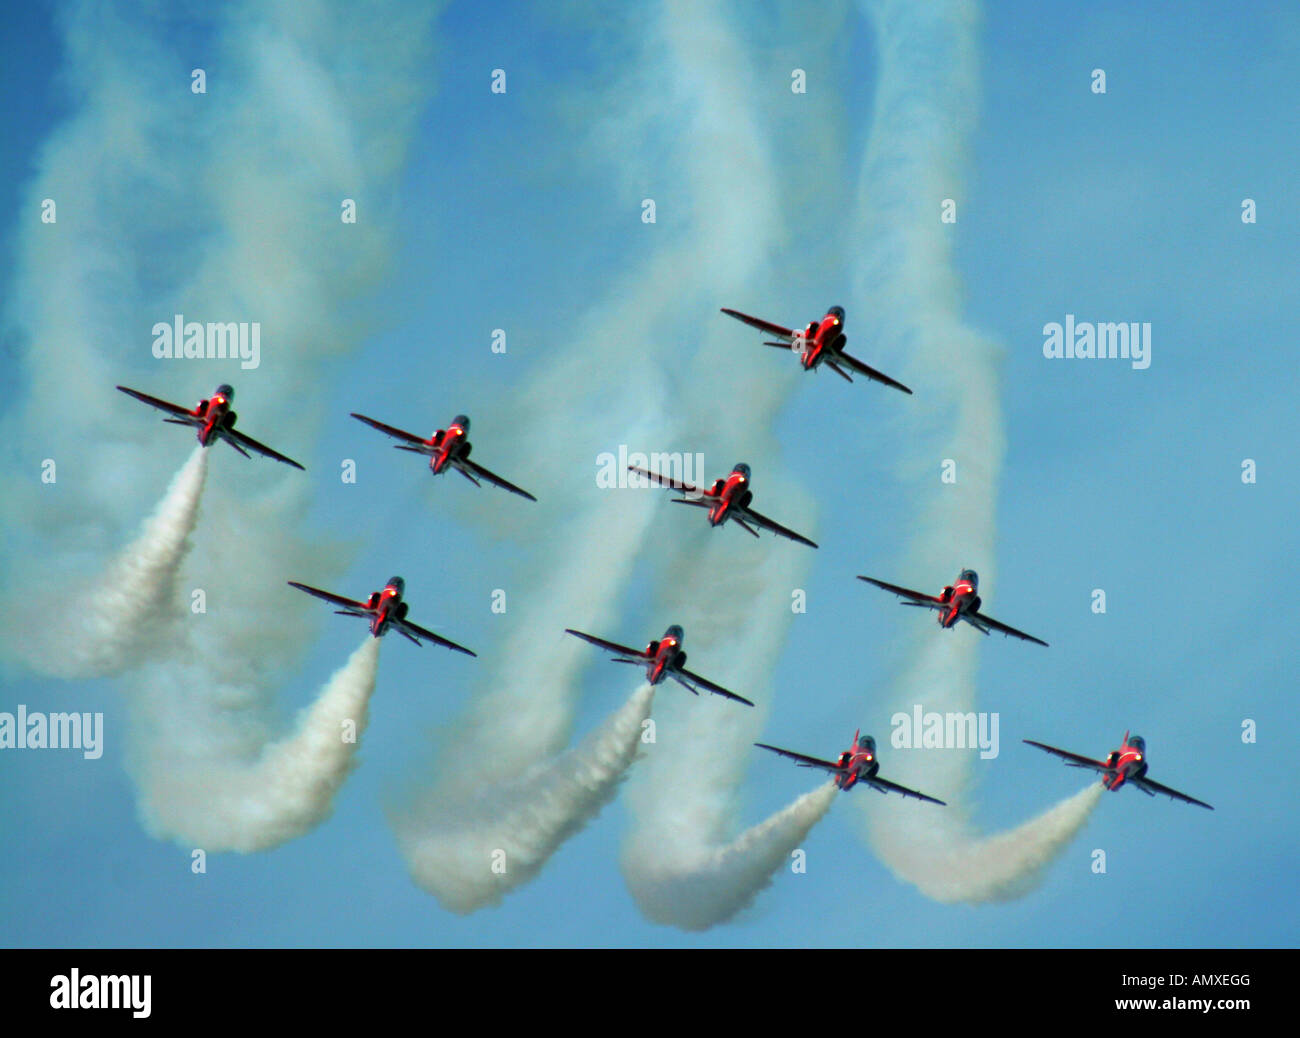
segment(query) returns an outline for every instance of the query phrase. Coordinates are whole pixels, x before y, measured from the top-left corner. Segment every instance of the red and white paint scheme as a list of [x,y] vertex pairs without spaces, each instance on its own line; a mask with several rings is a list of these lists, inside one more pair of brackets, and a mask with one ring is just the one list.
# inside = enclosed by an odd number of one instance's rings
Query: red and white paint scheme
[[764,345],[798,352],[801,365],[805,371],[815,370],[823,363],[847,381],[853,382],[849,370],[912,395],[908,387],[851,356],[844,351],[847,340],[844,330],[845,312],[841,306],[831,306],[820,319],[809,322],[804,329],[797,331],[727,308],[720,311],[769,335],[777,337],[782,341],[764,341]]
[[1169,788],[1146,777],[1148,766],[1145,740],[1139,736],[1132,736],[1126,731],[1120,748],[1111,752],[1105,761],[1098,761],[1031,740],[1023,741],[1063,759],[1068,766],[1086,768],[1101,772],[1101,781],[1107,790],[1117,791],[1126,784],[1130,784],[1151,796],[1161,793],[1175,799],[1213,810],[1211,805]]
[[841,791],[848,791],[861,782],[881,793],[895,792],[946,807],[943,801],[884,779],[878,776],[879,766],[875,741],[870,735],[860,735],[860,728],[855,734],[851,747],[840,754],[834,762],[804,755],[767,744],[754,743],[759,747],[793,760],[801,767],[819,768],[832,774],[835,783]]
[[943,628],[950,629],[963,619],[986,635],[993,630],[1044,646],[1049,644],[979,612],[982,601],[978,593],[978,574],[973,570],[963,569],[954,584],[944,588],[939,596],[929,595],[859,574],[858,579],[891,592],[905,599],[901,604],[938,610],[938,621]]

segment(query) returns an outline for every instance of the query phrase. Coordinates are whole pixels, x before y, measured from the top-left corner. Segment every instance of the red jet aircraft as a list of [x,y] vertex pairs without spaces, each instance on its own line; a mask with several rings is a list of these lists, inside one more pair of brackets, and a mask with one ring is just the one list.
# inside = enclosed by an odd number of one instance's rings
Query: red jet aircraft
[[476,653],[415,624],[405,618],[409,604],[403,601],[404,579],[394,575],[381,591],[372,592],[366,601],[355,601],[293,581],[288,582],[291,586],[332,604],[344,607],[336,611],[339,615],[356,616],[368,619],[371,634],[378,639],[392,629],[419,645],[423,638],[450,649],[472,656]]
[[870,735],[862,736],[859,729],[855,733],[852,747],[840,754],[838,760],[834,762],[807,756],[766,744],[759,743],[755,745],[796,761],[800,767],[811,767],[820,768],[832,774],[835,782],[841,791],[847,791],[862,782],[882,793],[895,792],[946,807],[945,802],[878,777],[879,763],[874,739]]
[[906,598],[901,604],[935,609],[939,612],[938,621],[946,630],[954,627],[959,620],[964,620],[987,635],[990,629],[1044,646],[1048,643],[1009,626],[979,612],[982,600],[978,594],[978,575],[971,569],[962,570],[956,583],[945,588],[938,598],[872,578],[859,575],[859,579]]
[[573,629],[566,629],[566,632],[615,654],[614,662],[644,666],[649,684],[656,685],[666,677],[672,678],[698,696],[697,685],[713,693],[753,707],[752,702],[717,685],[683,668],[688,655],[681,648],[685,631],[680,625],[670,625],[661,639],[650,642],[644,651],[593,636]]
[[1102,773],[1102,783],[1109,791],[1117,791],[1127,782],[1153,797],[1158,793],[1212,810],[1212,806],[1146,778],[1148,764],[1144,739],[1138,735],[1131,738],[1126,730],[1121,748],[1111,752],[1105,761],[1098,761],[1030,740],[1023,741],[1064,759],[1068,766],[1093,769]]
[[233,388],[227,384],[219,385],[211,398],[199,401],[192,410],[120,385],[116,389],[173,416],[162,420],[167,423],[196,427],[198,440],[205,448],[215,440],[222,439],[247,458],[249,449],[302,470],[303,465],[233,429],[237,415],[230,407],[234,394]]
[[722,312],[768,334],[782,338],[781,342],[764,341],[766,345],[788,350],[798,349],[802,367],[806,370],[813,370],[823,363],[847,381],[853,381],[845,368],[911,395],[912,390],[881,372],[865,364],[843,351],[847,340],[844,331],[845,312],[842,307],[832,306],[820,320],[810,322],[802,331],[796,331],[723,307]]
[[533,495],[487,470],[469,459],[471,445],[467,438],[470,421],[465,415],[456,415],[446,430],[438,430],[427,440],[360,414],[351,412],[352,417],[396,439],[406,441],[394,447],[429,457],[429,467],[436,476],[453,467],[477,486],[483,479],[531,501],[537,500]]
[[815,542],[771,520],[749,507],[753,494],[750,488],[750,467],[744,463],[738,463],[727,477],[716,479],[709,489],[701,489],[684,482],[635,466],[628,466],[630,470],[664,487],[681,492],[684,496],[673,501],[708,509],[708,518],[711,525],[716,527],[731,519],[756,538],[760,535],[749,523],[770,530],[778,535],[815,548],[819,547]]

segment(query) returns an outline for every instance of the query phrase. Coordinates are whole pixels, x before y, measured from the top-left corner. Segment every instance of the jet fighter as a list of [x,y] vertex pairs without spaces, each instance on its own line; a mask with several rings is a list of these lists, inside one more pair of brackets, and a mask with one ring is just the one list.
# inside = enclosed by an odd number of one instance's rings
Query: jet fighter
[[705,489],[635,466],[628,469],[666,488],[678,491],[683,496],[673,501],[707,509],[709,524],[716,527],[731,519],[753,536],[758,537],[757,526],[802,544],[817,548],[817,543],[773,521],[750,507],[753,495],[751,484],[751,472],[748,464],[738,463],[727,476],[716,479],[710,487]]
[[302,465],[234,429],[237,413],[231,409],[234,391],[230,384],[219,385],[212,397],[199,401],[192,410],[120,385],[117,389],[172,416],[162,420],[168,423],[188,426],[197,429],[197,439],[204,448],[217,440],[223,440],[247,458],[251,450],[304,471]]
[[860,728],[855,734],[851,748],[842,752],[834,762],[804,755],[763,743],[755,743],[755,745],[793,760],[801,767],[819,768],[832,774],[836,784],[841,791],[847,791],[861,782],[882,793],[895,792],[946,807],[945,802],[878,777],[879,763],[876,754],[875,740],[869,735],[860,735]]
[[945,587],[939,597],[929,595],[859,574],[859,579],[891,592],[905,599],[901,604],[938,610],[938,621],[946,630],[954,627],[959,620],[964,620],[986,635],[990,634],[990,629],[1044,646],[1048,643],[1002,623],[978,611],[983,601],[978,594],[978,575],[974,570],[966,569],[961,571],[955,584]]
[[1111,752],[1105,761],[1098,761],[1031,740],[1023,741],[1063,759],[1068,766],[1092,769],[1102,773],[1101,783],[1110,791],[1117,791],[1127,782],[1151,796],[1161,793],[1175,799],[1213,810],[1211,805],[1160,784],[1146,777],[1148,766],[1145,742],[1141,736],[1131,736],[1127,730],[1120,748]]
[[797,331],[750,316],[732,309],[722,308],[722,312],[783,341],[763,341],[765,345],[787,350],[798,350],[801,365],[805,371],[815,370],[823,363],[845,380],[852,382],[852,378],[846,369],[911,395],[913,390],[843,351],[847,341],[844,331],[845,311],[841,306],[832,306],[821,319],[810,321],[804,329]]
[[288,582],[291,586],[334,605],[344,607],[335,611],[340,615],[361,617],[368,620],[372,637],[379,638],[392,629],[420,646],[422,638],[444,647],[472,656],[477,656],[473,651],[440,636],[406,619],[409,604],[403,600],[405,584],[401,576],[393,576],[382,590],[372,592],[365,601],[356,601],[293,581]]
[[684,668],[688,654],[681,648],[684,638],[684,629],[679,625],[670,625],[660,639],[651,641],[643,651],[575,630],[566,628],[566,632],[614,654],[614,662],[644,666],[649,684],[656,685],[668,676],[698,696],[699,688],[752,707],[752,702],[715,684]]
[[352,417],[391,437],[403,441],[394,448],[429,457],[429,469],[437,476],[451,468],[459,472],[478,487],[481,479],[532,501],[537,500],[533,495],[470,460],[471,445],[467,438],[470,425],[470,419],[464,415],[456,415],[446,430],[438,429],[427,440],[359,413],[350,413]]

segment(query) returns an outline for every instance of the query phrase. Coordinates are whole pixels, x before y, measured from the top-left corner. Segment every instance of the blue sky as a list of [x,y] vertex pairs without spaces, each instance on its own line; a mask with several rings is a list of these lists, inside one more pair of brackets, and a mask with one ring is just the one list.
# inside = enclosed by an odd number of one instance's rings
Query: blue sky
[[[1107,798],[1035,890],[1015,902],[974,907],[937,904],[893,876],[874,856],[840,802],[807,838],[808,874],[782,873],[738,919],[698,935],[646,922],[624,883],[618,860],[633,819],[622,797],[563,847],[536,880],[473,916],[451,915],[410,881],[384,813],[428,765],[430,733],[444,731],[476,690],[476,662],[386,641],[361,763],[318,830],[267,853],[212,855],[206,876],[191,875],[188,852],[144,833],[123,759],[126,715],[114,681],[54,682],[5,662],[3,708],[61,702],[106,712],[108,748],[98,762],[52,752],[0,754],[0,939],[13,945],[386,946],[1089,946],[1110,944],[1122,918],[1128,942],[1154,946],[1263,946],[1295,944],[1297,819],[1290,802],[1296,678],[1287,579],[1294,556],[1298,433],[1289,340],[1296,323],[1295,54],[1300,18],[1272,5],[1228,13],[1212,5],[1073,8],[990,4],[979,32],[982,98],[952,242],[968,324],[1003,344],[1000,392],[1007,448],[997,499],[996,584],[983,589],[989,613],[1050,640],[1049,650],[995,638],[980,647],[975,702],[1001,716],[1001,756],[976,764],[975,819],[990,832],[1016,825],[1080,788],[1079,776],[1019,742],[1028,737],[1103,757],[1128,727],[1146,736],[1156,779],[1216,804],[1214,814],[1128,791]],[[672,242],[690,239],[674,109],[650,69],[645,140],[620,139],[609,112],[636,111],[628,27],[582,5],[545,17],[528,5],[451,4],[435,24],[430,84],[391,202],[393,254],[383,277],[347,305],[362,327],[355,348],[303,372],[326,416],[304,429],[282,408],[247,428],[308,464],[312,490],[304,535],[343,543],[336,573],[298,578],[362,594],[396,571],[434,628],[491,656],[511,619],[488,611],[489,591],[525,579],[535,546],[516,500],[430,477],[345,417],[355,409],[425,434],[462,410],[474,416],[476,459],[555,502],[588,478],[589,457],[575,456],[573,486],[532,486],[502,409],[543,370],[585,313]],[[924,589],[995,560],[938,557],[926,573],[904,571],[913,490],[893,460],[908,449],[908,409],[925,407],[924,384],[911,399],[782,366],[737,326],[719,341],[683,342],[664,384],[687,391],[698,365],[752,365],[789,389],[773,421],[779,451],[736,427],[699,445],[719,468],[743,458],[798,492],[765,510],[798,529],[804,503],[815,498],[817,552],[807,576],[811,623],[794,623],[773,671],[763,740],[833,757],[857,728],[887,731],[887,686],[920,618],[852,578],[862,572]],[[592,368],[634,364],[639,342],[725,321],[715,307],[736,305],[792,326],[844,304],[853,349],[872,362],[871,343],[853,339],[851,208],[878,68],[869,25],[851,10],[835,35],[788,12],[749,25],[741,8],[728,16],[761,92],[748,100],[775,153],[825,159],[815,173],[784,163],[777,174],[791,249],[788,284],[754,283],[745,299],[667,301],[671,324],[616,326],[587,353]],[[14,282],[18,236],[44,140],[79,103],[68,93],[56,16],[38,8],[5,41],[0,278]],[[1151,322],[1152,366],[1044,359],[1041,327],[1070,313],[1082,320]],[[285,725],[358,642],[343,620],[286,599],[316,627],[276,700]],[[739,823],[752,825],[812,786],[805,772],[757,758],[744,771]],[[645,557],[601,633],[635,642],[663,629]],[[218,379],[203,371],[164,386],[139,341],[104,360],[119,381],[196,395]],[[632,690],[610,667],[585,672],[574,734],[593,729]],[[11,305],[2,361],[9,394],[21,398],[39,355],[22,367]],[[163,474],[183,463],[191,445],[162,427],[153,442]],[[128,478],[143,519],[166,483],[153,472]],[[252,463],[214,456],[210,481],[232,484]],[[92,422],[145,421],[108,396]],[[807,106],[788,91],[794,63],[813,69]],[[331,475],[345,456],[361,460],[361,482],[345,488]],[[206,52],[212,30],[180,26],[177,44]],[[655,535],[674,537],[681,517],[656,503]],[[643,196],[659,200],[660,222],[648,230],[638,216]],[[510,331],[506,358],[487,349],[494,327]],[[505,97],[487,90],[494,67],[509,73]],[[592,158],[600,133],[627,148]],[[1241,199],[1256,199],[1259,223],[1241,223]],[[1090,612],[1091,589],[1107,590],[1107,614]],[[1107,70],[1106,95],[1088,90],[1094,67]],[[1242,485],[1242,459],[1257,461],[1258,483]],[[563,459],[570,443],[562,423],[550,446]],[[1258,743],[1240,741],[1245,718],[1258,723]],[[1089,870],[1096,848],[1107,851],[1107,874]],[[825,241],[836,260],[809,257]]]

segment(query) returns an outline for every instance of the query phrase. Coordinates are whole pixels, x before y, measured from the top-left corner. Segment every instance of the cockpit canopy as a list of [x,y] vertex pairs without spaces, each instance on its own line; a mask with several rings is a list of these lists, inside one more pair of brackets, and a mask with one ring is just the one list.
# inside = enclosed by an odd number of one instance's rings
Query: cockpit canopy
[[837,305],[829,308],[827,312],[828,314],[838,318],[841,324],[844,322],[845,316],[845,312],[843,308]]
[[975,570],[965,569],[960,572],[959,580],[969,583],[974,588],[978,588],[978,575]]
[[861,735],[858,741],[858,747],[869,752],[874,752],[875,748],[875,741],[873,737],[869,735]]
[[1145,740],[1140,736],[1134,735],[1129,738],[1129,747],[1135,749],[1141,752],[1145,752]]
[[404,579],[398,575],[391,577],[386,586],[392,587],[400,594],[404,593]]
[[670,626],[665,633],[665,637],[669,639],[673,639],[680,643],[684,640],[684,630],[682,626],[674,624]]
[[735,465],[733,469],[733,473],[738,473],[747,479],[750,478],[750,468],[748,464],[742,462]]
[[228,384],[222,384],[217,387],[216,395],[224,397],[227,402],[233,401],[234,392],[233,387]]
[[458,415],[453,418],[452,424],[459,427],[467,437],[470,425],[470,419],[465,415]]

